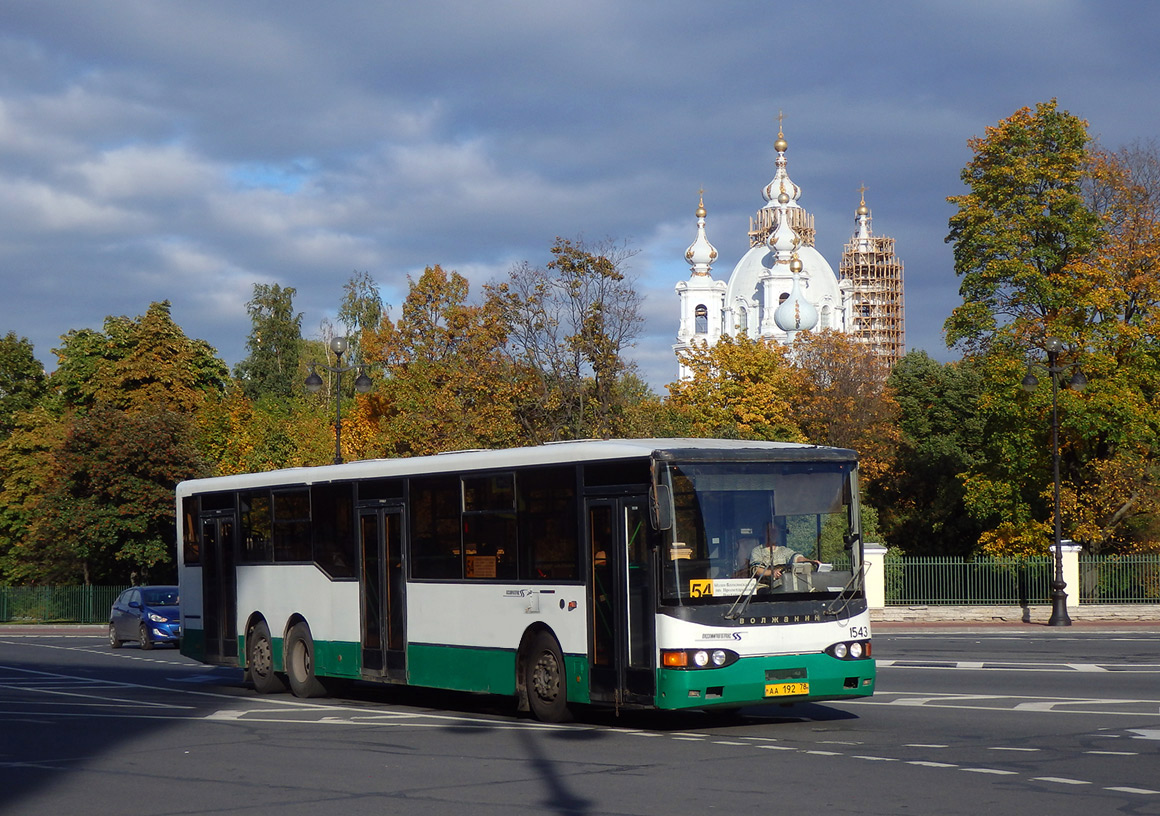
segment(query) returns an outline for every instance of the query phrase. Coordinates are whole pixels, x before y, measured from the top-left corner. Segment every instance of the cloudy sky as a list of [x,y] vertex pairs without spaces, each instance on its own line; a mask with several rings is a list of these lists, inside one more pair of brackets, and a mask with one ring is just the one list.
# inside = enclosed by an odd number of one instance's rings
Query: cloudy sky
[[168,300],[187,335],[208,340],[231,366],[243,357],[250,325],[244,308],[256,282],[293,286],[307,336],[335,312],[353,272],[369,272],[396,315],[411,278],[433,263],[466,275],[476,289],[522,261],[545,264],[553,237],[615,238],[639,250],[630,267],[645,298],[646,330],[632,354],[656,390],[676,378],[677,282],[689,276],[682,254],[694,237],[697,190],[704,188],[709,237],[721,254],[714,271],[723,279],[746,248],[748,222],[773,174],[778,111],[784,112],[790,175],[803,189],[801,204],[815,216],[818,248],[836,269],[864,183],[876,234],[893,235],[905,267],[907,344],[949,361],[940,327],[959,299],[946,226],[971,138],[1020,107],[1051,99],[1090,122],[1090,133],[1111,149],[1160,136],[1160,3],[987,0],[964,2],[714,2],[675,0],[340,2],[122,0],[112,3],[5,0],[0,20],[0,329],[28,338],[49,370],[62,333],[101,326],[107,315],[141,315],[152,301]]

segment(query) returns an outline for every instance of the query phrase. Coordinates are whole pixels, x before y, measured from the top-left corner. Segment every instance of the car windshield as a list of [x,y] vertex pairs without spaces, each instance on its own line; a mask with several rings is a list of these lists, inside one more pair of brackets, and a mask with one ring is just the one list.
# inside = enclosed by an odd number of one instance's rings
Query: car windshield
[[177,588],[157,588],[143,591],[143,604],[150,606],[177,606],[179,603],[179,594]]
[[843,592],[858,566],[859,548],[849,546],[857,540],[852,502],[854,462],[801,462],[687,463],[669,465],[668,474],[673,500],[673,523],[661,560],[663,571],[663,603],[731,603],[740,596],[755,594],[781,598]]

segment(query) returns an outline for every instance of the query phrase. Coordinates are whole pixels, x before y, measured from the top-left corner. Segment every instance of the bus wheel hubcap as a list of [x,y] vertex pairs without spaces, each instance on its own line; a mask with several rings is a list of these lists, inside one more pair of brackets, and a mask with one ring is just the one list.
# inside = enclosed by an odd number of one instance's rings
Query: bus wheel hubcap
[[254,671],[263,676],[270,672],[272,664],[272,654],[270,644],[268,640],[262,638],[255,644],[254,655]]
[[533,690],[539,699],[548,700],[554,700],[558,694],[559,686],[559,668],[553,655],[549,654],[542,654],[538,659],[534,667],[532,679]]

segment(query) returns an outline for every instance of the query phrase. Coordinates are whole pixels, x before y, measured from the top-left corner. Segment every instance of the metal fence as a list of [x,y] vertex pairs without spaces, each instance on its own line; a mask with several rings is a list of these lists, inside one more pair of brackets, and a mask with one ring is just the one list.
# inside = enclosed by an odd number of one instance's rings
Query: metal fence
[[0,586],[0,622],[11,623],[75,623],[92,624],[107,623],[112,603],[127,586],[32,587],[14,587]]
[[885,589],[887,605],[1022,605],[1046,603],[1050,600],[1050,584],[1054,565],[1050,558],[1020,559],[937,557],[902,557],[885,561]]
[[[1048,556],[1035,558],[1005,558],[909,557],[887,558],[884,565],[886,605],[1034,605],[1050,603],[1050,583],[1054,574],[1054,559]],[[1079,603],[1160,603],[1160,555],[1120,556],[1085,556],[1080,557]]]
[[1081,602],[1100,603],[1160,603],[1160,555],[1110,556],[1094,557],[1081,554],[1079,561]]

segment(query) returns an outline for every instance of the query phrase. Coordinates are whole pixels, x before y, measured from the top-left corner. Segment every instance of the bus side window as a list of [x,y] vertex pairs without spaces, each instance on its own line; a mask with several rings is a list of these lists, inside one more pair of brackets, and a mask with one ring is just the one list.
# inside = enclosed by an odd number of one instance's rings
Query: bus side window
[[414,479],[411,483],[411,562],[412,577],[418,579],[459,579],[463,577],[461,526],[462,493],[458,475]]
[[182,504],[183,523],[182,528],[183,532],[182,543],[183,561],[185,565],[200,565],[200,542],[197,507],[198,503],[197,497],[190,496],[184,498]]
[[353,518],[354,496],[353,483],[313,485],[311,495],[314,521],[312,530],[313,548],[313,561],[332,578],[356,578],[356,532]]
[[274,560],[278,562],[306,562],[311,560],[311,519],[309,490],[304,488],[273,492],[273,519],[272,538],[274,546]]
[[240,563],[270,563],[273,559],[272,522],[270,495],[267,489],[240,492],[239,499],[241,536],[238,559]]
[[576,520],[577,516],[576,467],[552,467],[518,472],[520,567],[520,578],[524,580],[576,580],[579,575],[580,551]]

